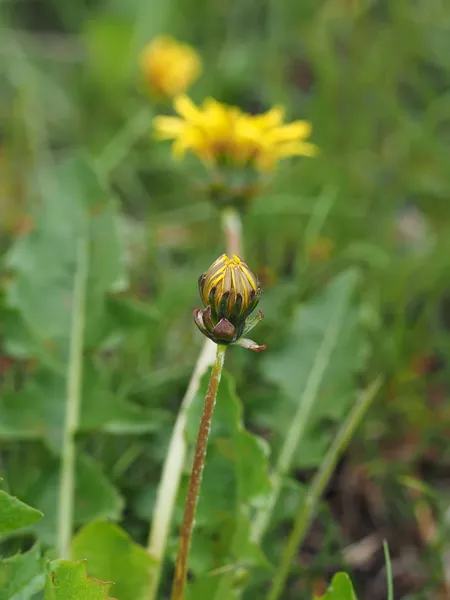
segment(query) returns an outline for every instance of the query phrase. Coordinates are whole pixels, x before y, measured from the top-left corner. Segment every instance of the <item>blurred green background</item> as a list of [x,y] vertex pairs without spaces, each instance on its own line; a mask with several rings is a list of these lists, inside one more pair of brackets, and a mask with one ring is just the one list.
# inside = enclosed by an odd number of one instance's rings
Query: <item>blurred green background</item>
[[[169,145],[152,139],[151,118],[172,108],[149,97],[139,67],[140,50],[159,33],[170,34],[198,49],[204,72],[189,94],[198,103],[208,96],[256,113],[282,103],[290,119],[309,119],[321,156],[281,163],[269,188],[254,200],[243,218],[245,259],[261,279],[264,290],[261,305],[266,317],[254,337],[269,348],[263,356],[236,348],[228,353],[222,403],[208,460],[190,564],[200,584],[190,597],[200,600],[236,598],[201,590],[202,575],[229,565],[238,589],[243,571],[244,598],[263,598],[307,484],[359,390],[381,373],[386,381],[329,485],[318,515],[294,566],[283,599],[296,600],[321,594],[334,571],[347,570],[361,600],[386,598],[383,538],[388,540],[392,558],[396,599],[443,599],[449,597],[450,406],[448,399],[450,368],[450,168],[450,5],[442,0],[127,0],[3,0],[0,4],[0,470],[3,489],[43,511],[46,517],[23,535],[7,538],[0,547],[4,556],[30,548],[36,536],[50,557],[55,543],[58,472],[62,434],[77,230],[82,224],[90,243],[82,413],[78,443],[76,527],[104,518],[119,523],[135,542],[145,547],[156,489],[174,420],[203,340],[192,322],[191,311],[198,304],[197,277],[224,250],[218,212],[201,190],[202,171],[193,158],[174,163]],[[266,557],[230,535],[243,512],[254,510],[268,486],[267,468],[274,463],[336,306],[342,309],[339,334],[291,472],[262,548]],[[177,541],[174,527],[159,598],[168,597]],[[245,424],[260,451],[241,454],[235,438]],[[76,538],[75,557],[84,557],[96,534],[88,531]],[[120,600],[140,600],[124,583],[111,591]],[[260,474],[243,491],[238,478],[253,471]],[[193,440],[198,422],[198,401],[188,431]],[[185,488],[174,519],[180,523]]]

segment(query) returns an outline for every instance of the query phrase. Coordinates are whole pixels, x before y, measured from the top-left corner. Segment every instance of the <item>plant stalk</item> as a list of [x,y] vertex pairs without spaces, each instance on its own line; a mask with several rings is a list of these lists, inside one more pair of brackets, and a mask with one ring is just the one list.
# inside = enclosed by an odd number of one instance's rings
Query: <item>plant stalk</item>
[[226,242],[227,251],[229,255],[235,254],[240,258],[242,258],[242,231],[241,233],[242,225],[240,216],[236,208],[228,207],[221,212],[222,226]]
[[198,502],[207,449],[207,446],[216,399],[224,362],[226,346],[222,345],[217,345],[216,359],[212,369],[197,437],[193,465],[186,498],[185,508],[179,543],[179,547],[171,596],[171,600],[184,600],[186,583],[189,552],[191,539],[194,526],[195,515]]
[[63,436],[60,477],[59,504],[57,538],[58,558],[69,559],[73,524],[75,485],[76,451],[76,436],[79,420],[83,366],[83,349],[85,322],[86,298],[86,292],[88,273],[88,241],[80,238],[77,243],[77,254],[76,271],[74,279],[71,332],[67,381],[67,398],[65,422]]
[[[159,585],[164,557],[176,500],[187,452],[185,437],[185,431],[188,410],[198,390],[201,378],[214,362],[216,351],[216,345],[211,340],[206,339],[199,356],[182,402],[172,433],[164,463],[161,477],[156,496],[156,501],[148,540],[147,551],[155,560],[155,565],[150,569],[149,578],[148,600],[155,600]],[[236,254],[242,258],[242,228],[239,214],[233,209],[224,209],[221,215],[221,222],[226,244],[226,250],[228,254]]]
[[198,390],[201,378],[208,368],[214,361],[216,350],[216,344],[210,340],[206,338],[181,405],[172,433],[164,463],[162,476],[158,487],[154,512],[149,536],[147,552],[157,561],[150,571],[149,600],[155,600],[161,575],[161,571],[177,495],[187,451],[187,447],[185,439],[185,432],[188,410]]
[[283,551],[279,567],[266,600],[278,600],[281,596],[292,563],[308,531],[322,495],[333,473],[337,463],[351,439],[355,431],[380,388],[382,380],[379,376],[362,394],[360,398],[355,404],[344,423],[340,428],[316,474],[301,506],[293,527]]

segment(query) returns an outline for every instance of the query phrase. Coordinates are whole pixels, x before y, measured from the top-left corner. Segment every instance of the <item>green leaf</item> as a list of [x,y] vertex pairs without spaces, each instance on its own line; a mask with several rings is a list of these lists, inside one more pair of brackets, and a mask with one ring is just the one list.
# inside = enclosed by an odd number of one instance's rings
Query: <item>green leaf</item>
[[109,590],[113,583],[90,579],[87,575],[85,562],[72,562],[64,560],[55,560],[48,565],[45,592],[45,600],[112,600],[109,595]]
[[148,594],[150,568],[154,562],[145,549],[133,542],[126,532],[116,525],[103,521],[96,521],[87,525],[80,530],[72,542],[72,558],[77,559],[87,559],[90,575],[103,580],[115,580],[114,594],[119,600],[138,600],[147,598]]
[[38,337],[39,334],[35,331],[30,329],[17,310],[6,308],[2,310],[2,327],[4,338],[4,342],[5,352],[9,355],[20,360],[26,360],[32,357],[40,361],[44,366],[52,371],[60,374],[64,374],[64,366],[55,355],[52,347],[46,347],[46,340]]
[[[3,394],[0,400],[0,439],[12,440],[35,439],[43,439],[55,453],[59,453],[62,441],[65,412],[66,381],[64,377],[46,372],[40,372],[35,375],[20,392]],[[99,376],[87,362],[84,369],[80,432],[103,431],[113,434],[138,434],[152,432],[161,421],[163,411],[145,410],[129,402],[124,398],[104,387]]]
[[298,308],[290,319],[289,335],[282,349],[263,358],[262,371],[267,379],[279,386],[286,401],[277,402],[276,411],[270,424],[278,434],[278,458],[272,478],[273,489],[267,504],[255,518],[252,530],[252,537],[257,540],[261,539],[269,525],[286,478],[295,467],[313,467],[320,463],[321,453],[317,451],[317,438],[321,439],[324,455],[329,435],[322,433],[324,421],[339,420],[351,406],[354,397],[356,373],[363,365],[367,356],[366,344],[358,323],[358,313],[353,304],[353,297],[358,279],[357,271],[350,269],[336,277],[319,297]]
[[[83,455],[77,456],[76,473],[75,505],[74,518],[75,525],[82,525],[95,519],[106,518],[116,520],[120,518],[123,505],[123,499],[101,470],[97,463]],[[46,466],[43,470],[42,476],[34,487],[28,491],[26,497],[28,501],[42,510],[45,516],[40,523],[36,524],[33,528],[41,541],[48,545],[55,545],[55,533],[57,529],[57,510],[59,499],[59,483],[60,469],[59,460]]]
[[329,587],[325,595],[320,598],[320,600],[356,600],[356,596],[350,579],[347,574],[342,572],[335,574]]
[[292,467],[313,467],[318,464],[329,441],[329,433],[320,425],[325,421],[339,421],[353,402],[355,387],[355,375],[363,366],[367,357],[367,344],[358,323],[359,315],[353,303],[358,278],[355,270],[348,270],[332,280],[323,293],[297,309],[291,318],[289,333],[283,346],[279,351],[272,351],[262,358],[261,371],[266,379],[276,384],[283,393],[285,401],[277,403],[276,410],[267,417],[283,443],[288,437],[287,432],[298,424],[293,420],[295,415],[302,415],[301,427],[306,431],[296,448]]
[[12,557],[0,560],[0,600],[26,600],[30,598],[44,587],[45,575],[41,559],[39,545],[35,545],[31,550],[22,554],[18,554]]
[[4,535],[21,528],[26,527],[35,523],[41,519],[43,515],[40,511],[27,505],[16,498],[11,496],[4,491],[0,490],[0,535]]
[[[200,575],[227,565],[267,566],[267,561],[258,546],[251,541],[249,533],[251,517],[255,509],[263,503],[270,490],[268,474],[268,451],[266,442],[244,429],[242,405],[236,394],[234,380],[224,372],[220,386],[210,436],[208,450],[193,539],[191,567],[194,573]],[[209,375],[203,378],[200,390],[191,407],[188,419],[188,437],[192,444],[196,437]],[[209,577],[205,585],[219,589],[226,584],[221,579],[226,576],[220,573]],[[184,502],[185,493],[183,489],[179,497],[180,504]]]
[[15,275],[7,290],[7,303],[18,310],[35,340],[39,340],[46,350],[62,363],[66,361],[68,349],[77,245],[80,236],[89,242],[89,270],[86,302],[88,309],[86,328],[87,344],[93,344],[102,332],[105,309],[105,294],[123,279],[122,254],[117,223],[117,216],[108,191],[104,189],[90,164],[82,154],[74,154],[59,165],[55,173],[42,173],[51,180],[50,192],[42,201],[36,216],[34,229],[27,234],[18,238],[6,257],[6,264]]
[[239,592],[235,584],[235,580],[239,581],[239,577],[236,577],[234,570],[218,575],[210,574],[199,578],[188,586],[188,592],[187,596],[188,600],[237,600],[240,596]]

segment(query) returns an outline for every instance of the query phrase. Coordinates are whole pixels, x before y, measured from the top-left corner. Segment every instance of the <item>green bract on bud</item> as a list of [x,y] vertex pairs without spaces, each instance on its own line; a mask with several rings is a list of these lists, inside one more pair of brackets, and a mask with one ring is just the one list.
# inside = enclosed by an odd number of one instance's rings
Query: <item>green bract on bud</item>
[[254,311],[259,301],[261,290],[258,279],[241,259],[234,254],[231,259],[223,253],[199,279],[199,290],[205,308],[202,310],[194,309],[194,319],[201,332],[215,342],[221,344],[228,344],[235,343],[256,351],[263,351],[266,346],[260,346],[250,340],[241,338],[263,318],[262,310],[254,319],[249,319],[250,314]]

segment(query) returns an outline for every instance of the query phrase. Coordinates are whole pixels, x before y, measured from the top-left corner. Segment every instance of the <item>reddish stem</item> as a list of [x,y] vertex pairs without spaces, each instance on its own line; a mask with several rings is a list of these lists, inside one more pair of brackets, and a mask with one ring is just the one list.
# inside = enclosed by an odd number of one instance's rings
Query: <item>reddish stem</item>
[[190,546],[200,489],[213,413],[224,361],[226,346],[218,344],[215,362],[213,366],[206,395],[196,443],[193,466],[190,478],[180,536],[179,547],[171,596],[171,600],[184,600],[187,576],[187,569]]

